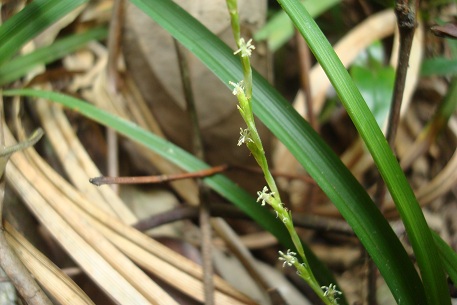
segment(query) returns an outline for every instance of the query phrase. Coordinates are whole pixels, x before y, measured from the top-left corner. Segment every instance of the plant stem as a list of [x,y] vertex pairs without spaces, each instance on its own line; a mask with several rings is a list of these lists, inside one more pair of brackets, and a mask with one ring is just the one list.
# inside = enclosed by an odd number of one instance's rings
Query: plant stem
[[232,29],[238,48],[234,53],[240,55],[244,79],[237,83],[230,82],[234,87],[233,94],[236,95],[239,102],[238,109],[247,126],[247,129],[241,129],[240,135],[239,146],[244,143],[248,148],[263,172],[267,185],[263,190],[258,192],[258,197],[257,201],[262,201],[262,205],[269,204],[275,211],[277,216],[284,224],[298,253],[302,263],[299,263],[296,257],[296,253],[288,250],[286,255],[280,251],[280,259],[290,266],[294,265],[300,275],[311,287],[324,303],[330,305],[337,304],[337,299],[335,295],[341,294],[331,283],[327,288],[325,285],[326,292],[323,291],[324,287],[320,287],[309,265],[300,239],[294,227],[290,211],[286,208],[281,200],[278,188],[271,172],[270,172],[264,149],[259,135],[256,128],[252,107],[252,71],[250,63],[251,51],[256,48],[251,44],[251,40],[246,41],[240,37],[238,19],[237,0],[226,0],[231,18],[232,25]]

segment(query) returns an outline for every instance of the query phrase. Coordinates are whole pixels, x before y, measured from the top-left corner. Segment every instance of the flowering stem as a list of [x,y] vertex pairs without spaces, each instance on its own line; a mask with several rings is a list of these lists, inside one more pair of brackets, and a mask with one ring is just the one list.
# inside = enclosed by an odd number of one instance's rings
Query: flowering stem
[[234,87],[232,93],[237,96],[239,103],[237,107],[247,127],[246,129],[240,128],[240,137],[238,143],[238,147],[245,143],[258,164],[261,168],[268,186],[258,193],[258,197],[257,201],[261,201],[263,205],[268,204],[275,210],[277,217],[282,220],[290,235],[293,243],[302,262],[301,264],[295,256],[297,254],[288,250],[286,254],[280,251],[280,260],[284,260],[284,265],[294,266],[297,270],[297,272],[310,286],[326,305],[337,305],[337,297],[340,293],[334,285],[320,287],[310,268],[299,237],[293,225],[291,213],[282,203],[276,183],[270,171],[263,146],[260,137],[256,128],[251,102],[252,90],[252,71],[250,63],[250,56],[255,48],[251,39],[246,42],[240,35],[239,19],[236,0],[226,0],[228,9],[231,17],[231,25],[238,48],[234,53],[240,55],[243,71],[244,79],[237,83],[229,82]]

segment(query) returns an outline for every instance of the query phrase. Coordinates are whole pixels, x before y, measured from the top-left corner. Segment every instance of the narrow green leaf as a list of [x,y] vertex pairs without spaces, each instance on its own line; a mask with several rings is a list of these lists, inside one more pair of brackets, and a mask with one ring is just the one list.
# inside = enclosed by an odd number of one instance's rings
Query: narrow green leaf
[[[54,92],[28,89],[10,90],[3,91],[3,95],[8,96],[19,95],[35,97],[47,99],[61,104],[93,120],[111,128],[134,141],[141,144],[174,163],[183,169],[190,172],[209,168],[209,165],[200,160],[179,147],[121,118],[117,117],[97,108],[90,104],[75,98]],[[222,175],[216,175],[204,179],[205,183],[222,196],[237,206],[266,230],[270,232],[288,249],[295,249],[287,231],[281,222],[267,209],[263,207],[250,195],[236,184],[226,177]],[[320,278],[326,278],[325,283],[337,283],[331,275],[328,270],[317,258],[309,248],[303,245],[308,261],[319,274]],[[341,305],[347,304],[343,296],[340,301]]]
[[457,254],[440,236],[436,233],[432,231],[433,236],[443,262],[444,267],[449,276],[452,280],[455,286],[457,283]]
[[97,40],[105,38],[107,35],[107,28],[95,28],[97,29],[92,29],[84,33],[75,35],[58,40],[49,46],[38,49],[29,54],[15,58],[12,60],[3,64],[0,68],[0,87],[23,76],[36,66],[50,63],[80,48],[91,40]]
[[[443,304],[450,304],[450,298],[446,288],[446,281],[440,260],[436,259],[438,254],[429,229],[419,205],[411,188],[395,157],[389,147],[385,138],[357,88],[326,38],[314,21],[298,0],[278,0],[307,42],[311,50],[323,68],[329,78],[351,118],[368,148],[390,192],[399,211],[414,250],[421,273],[427,299],[428,305]],[[397,302],[403,303],[405,295],[395,295]],[[392,293],[395,288],[390,286]]]
[[7,61],[26,43],[61,18],[88,0],[34,0],[21,11],[7,20],[4,24],[0,26],[0,54],[0,65]]
[[[263,122],[286,146],[311,175],[336,206],[354,230],[376,263],[397,300],[401,300],[402,304],[425,304],[424,290],[417,274],[404,249],[386,221],[377,209],[364,189],[344,166],[338,158],[306,122],[293,109],[291,105],[258,74],[254,73],[254,84],[253,91],[254,103],[253,107],[256,114]],[[171,1],[163,0],[148,1],[144,0],[130,0],[177,39],[182,44],[191,51],[226,84],[230,81],[237,81],[243,78],[238,59],[234,57],[231,50],[195,19]],[[328,285],[328,280],[316,271],[319,282]],[[326,41],[325,36],[319,39]]]

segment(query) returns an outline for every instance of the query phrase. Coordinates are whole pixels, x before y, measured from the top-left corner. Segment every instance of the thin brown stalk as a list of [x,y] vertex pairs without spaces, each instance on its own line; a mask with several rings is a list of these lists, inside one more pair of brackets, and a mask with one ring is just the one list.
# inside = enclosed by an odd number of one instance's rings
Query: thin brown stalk
[[[214,291],[212,255],[212,245],[211,218],[209,207],[209,189],[203,184],[201,179],[198,180],[199,192],[199,216],[201,235],[201,249],[203,261],[203,278],[205,298],[205,304],[214,305]],[[192,141],[194,154],[202,160],[205,160],[202,135],[201,134],[194,95],[192,90],[190,73],[187,58],[184,50],[175,39],[174,41],[175,49],[177,54],[180,73],[184,96],[186,101],[187,109],[191,120],[193,133]]]
[[[120,79],[118,71],[118,63],[120,52],[120,45],[124,7],[124,0],[114,0],[108,38],[108,49],[107,72],[107,84],[108,90],[113,94],[118,94],[119,91]],[[107,130],[107,170],[109,176],[119,176],[118,150],[118,137],[116,133],[113,129],[109,128]],[[115,193],[118,193],[120,187],[116,184],[112,184],[111,187]]]
[[398,66],[396,70],[396,76],[391,106],[391,110],[389,116],[389,122],[386,137],[392,149],[394,145],[397,130],[399,124],[400,112],[408,67],[410,54],[415,30],[417,24],[416,21],[416,1],[412,0],[397,0],[395,8],[400,37],[400,44]]

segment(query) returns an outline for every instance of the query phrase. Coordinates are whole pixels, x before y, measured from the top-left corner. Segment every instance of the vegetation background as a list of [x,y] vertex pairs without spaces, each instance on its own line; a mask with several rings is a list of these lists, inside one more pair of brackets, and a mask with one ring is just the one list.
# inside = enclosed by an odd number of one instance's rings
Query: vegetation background
[[[266,183],[247,148],[236,146],[243,123],[228,81],[237,82],[243,77],[225,1],[113,0],[36,0],[31,1],[4,1],[1,6],[0,47],[0,83],[3,87],[2,148],[2,229],[0,233],[0,264],[8,276],[1,289],[6,303],[67,304],[320,304],[310,288],[278,256],[278,252],[295,251],[289,235],[276,215],[254,199]],[[342,292],[338,304],[451,304],[457,278],[455,169],[457,165],[455,108],[456,102],[456,3],[452,1],[397,1],[389,6],[368,0],[277,1],[239,0],[241,35],[247,40],[253,37],[253,108],[264,147],[285,204],[291,212],[310,265],[322,286],[334,285]],[[142,178],[113,179],[122,176]]]

